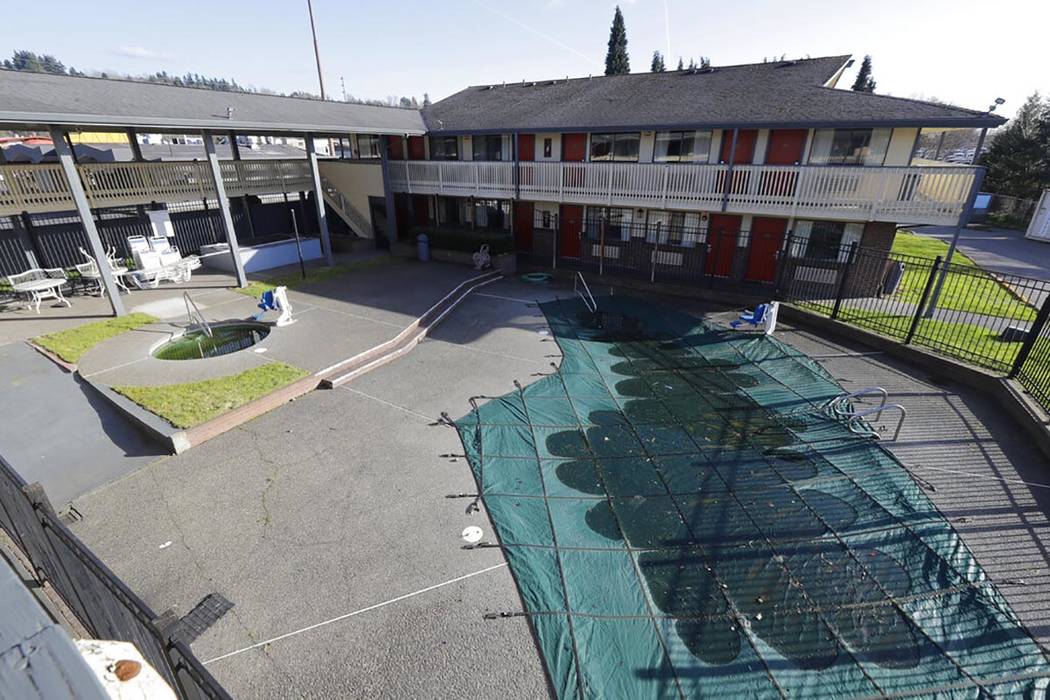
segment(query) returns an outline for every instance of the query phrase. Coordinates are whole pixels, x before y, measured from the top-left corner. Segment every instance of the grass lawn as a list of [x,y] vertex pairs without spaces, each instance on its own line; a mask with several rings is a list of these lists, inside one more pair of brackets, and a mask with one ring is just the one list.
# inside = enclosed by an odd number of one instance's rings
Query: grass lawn
[[[956,250],[952,265],[972,269],[974,273],[950,274],[944,284],[938,303],[939,308],[969,312],[977,314],[1027,321],[1034,321],[1037,311],[1033,306],[1027,303],[989,274],[981,271],[971,259]],[[949,246],[940,240],[915,234],[908,231],[898,231],[891,251],[895,254],[924,257],[931,260],[939,255],[945,257]],[[897,292],[898,299],[918,305],[929,274],[928,269],[919,269],[905,261],[905,273]]]
[[76,363],[90,348],[107,339],[142,326],[157,322],[156,318],[144,313],[133,313],[126,316],[85,324],[77,327],[33,338],[34,343],[48,350],[69,363]]
[[279,362],[272,362],[232,376],[188,383],[158,386],[114,386],[115,390],[149,411],[165,419],[177,428],[187,428],[204,422],[268,394],[308,375],[307,371]]
[[290,272],[263,280],[252,281],[244,288],[232,288],[235,291],[257,299],[265,292],[280,286],[285,286],[291,289],[310,284],[321,282],[354,271],[401,261],[401,259],[391,256],[378,256],[329,267],[317,267],[307,268],[305,279],[300,271]]

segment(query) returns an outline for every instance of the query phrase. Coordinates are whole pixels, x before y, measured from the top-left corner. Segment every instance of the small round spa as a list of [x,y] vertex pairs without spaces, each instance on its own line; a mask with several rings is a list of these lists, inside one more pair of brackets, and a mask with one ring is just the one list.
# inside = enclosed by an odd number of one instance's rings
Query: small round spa
[[241,351],[256,345],[269,334],[269,326],[259,323],[242,323],[216,324],[211,326],[211,335],[204,328],[196,328],[175,336],[152,351],[152,357],[163,360],[193,360],[217,357]]

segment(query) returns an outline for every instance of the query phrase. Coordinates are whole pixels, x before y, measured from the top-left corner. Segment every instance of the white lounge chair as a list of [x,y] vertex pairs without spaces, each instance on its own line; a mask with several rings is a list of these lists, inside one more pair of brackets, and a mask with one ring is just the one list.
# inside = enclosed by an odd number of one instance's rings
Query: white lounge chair
[[128,272],[126,276],[140,289],[154,289],[163,281],[170,281],[177,284],[190,281],[193,270],[200,268],[201,262],[197,256],[182,257],[177,248],[171,245],[166,237],[153,237],[148,240],[140,235],[127,238],[128,246],[132,253],[137,269]]
[[35,306],[36,313],[40,314],[40,304],[45,299],[54,299],[70,308],[70,303],[64,296],[61,288],[69,282],[65,270],[58,268],[35,268],[24,272],[8,276],[7,280],[15,293],[28,298],[27,306]]

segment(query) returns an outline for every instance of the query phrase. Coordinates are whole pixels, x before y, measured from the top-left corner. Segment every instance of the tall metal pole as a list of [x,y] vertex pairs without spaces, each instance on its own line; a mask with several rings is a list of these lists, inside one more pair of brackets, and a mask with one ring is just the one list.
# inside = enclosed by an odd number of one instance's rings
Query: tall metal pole
[[325,100],[326,98],[317,38],[313,13],[312,8],[312,0],[307,0],[308,10],[312,35],[314,50],[319,82],[321,99]]
[[979,167],[975,172],[967,202],[957,224],[944,260],[944,265],[935,287],[926,312],[926,318],[933,318],[945,280],[949,272],[955,251],[962,231],[968,224],[973,211],[975,200],[985,176],[986,172],[985,168]]

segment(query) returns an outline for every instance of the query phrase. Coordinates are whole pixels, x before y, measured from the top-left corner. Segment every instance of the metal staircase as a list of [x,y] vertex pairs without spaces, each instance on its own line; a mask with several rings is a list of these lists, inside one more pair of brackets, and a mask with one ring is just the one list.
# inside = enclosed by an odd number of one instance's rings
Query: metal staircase
[[321,181],[324,199],[329,205],[351,229],[358,237],[373,238],[372,226],[368,218],[358,211],[336,186],[322,174]]

